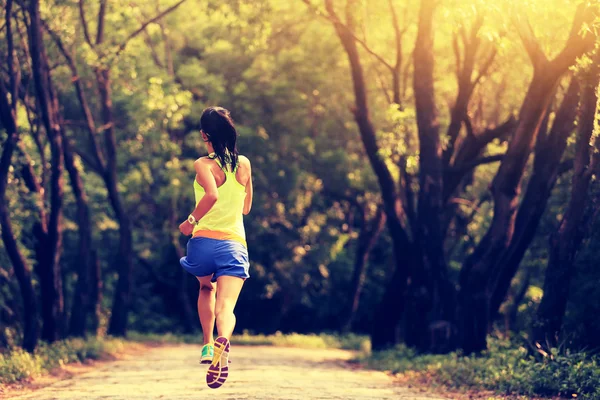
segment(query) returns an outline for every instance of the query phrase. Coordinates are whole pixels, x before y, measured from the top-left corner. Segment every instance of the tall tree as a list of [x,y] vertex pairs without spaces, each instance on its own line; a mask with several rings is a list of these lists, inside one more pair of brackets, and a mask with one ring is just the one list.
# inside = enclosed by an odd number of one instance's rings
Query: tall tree
[[[92,242],[92,224],[88,199],[83,183],[82,173],[75,160],[74,148],[66,134],[63,124],[60,130],[65,167],[68,173],[77,208],[76,216],[79,233],[77,280],[72,306],[69,324],[69,334],[77,336],[85,336],[88,326],[94,332],[99,324],[98,320],[100,287],[99,266],[95,251]],[[68,65],[74,77],[79,75],[72,56],[65,48],[59,37],[50,29],[45,21],[42,21],[43,26],[52,38],[57,46],[65,56]],[[72,79],[79,97],[83,96],[83,89],[79,79]],[[91,111],[84,107],[84,117],[89,124],[91,116]],[[54,93],[55,90],[53,82],[50,78],[48,85]]]
[[[454,323],[454,290],[448,279],[443,243],[442,210],[445,201],[443,159],[433,84],[433,16],[435,2],[423,1],[420,7],[418,37],[416,41],[413,61],[415,65],[413,87],[415,94],[419,143],[419,186],[418,205],[415,211],[410,175],[406,172],[406,159],[402,156],[399,163],[400,179],[396,182],[386,160],[382,156],[370,115],[365,77],[358,48],[358,44],[392,73],[394,103],[402,102],[399,76],[402,57],[402,35],[405,30],[400,29],[393,3],[389,1],[395,37],[396,64],[392,65],[370,48],[356,33],[360,30],[356,23],[357,1],[347,0],[344,21],[336,11],[332,1],[325,1],[325,13],[321,13],[332,23],[348,57],[354,89],[355,104],[353,112],[368,159],[378,180],[382,196],[388,229],[393,242],[396,266],[382,300],[374,316],[372,338],[374,348],[384,348],[398,341],[398,325],[405,309],[409,312],[405,333],[407,342],[422,349],[428,348],[430,335],[422,335],[432,329],[432,322],[445,327]],[[506,132],[508,124],[468,140],[460,148],[460,164],[453,165],[457,184],[467,172],[477,165],[494,160],[476,160],[483,148],[495,138]],[[458,122],[452,125],[450,133],[455,136],[466,113],[466,106],[475,87],[494,57],[489,55],[485,66],[481,68],[479,76],[472,80],[474,61],[469,59],[460,70],[459,77],[463,88],[455,105],[457,111],[452,113]],[[478,47],[477,35],[478,27],[474,25],[468,57],[474,58]],[[407,283],[410,276],[410,288],[407,292]],[[410,148],[409,136],[405,147]],[[304,0],[312,9],[312,3]],[[405,300],[411,304],[406,308]]]
[[409,297],[416,300],[416,304],[411,304],[412,318],[407,318],[406,343],[425,351],[430,347],[429,336],[422,333],[429,332],[429,321],[448,321],[453,324],[454,304],[454,291],[448,279],[444,248],[444,236],[442,230],[443,184],[442,153],[438,115],[435,99],[433,70],[434,66],[434,41],[433,20],[436,2],[432,0],[422,0],[420,5],[418,29],[414,52],[414,74],[413,81],[419,141],[419,177],[418,218],[416,238],[420,256],[411,273]]
[[496,285],[497,269],[507,267],[496,263],[498,259],[506,250],[514,234],[515,220],[522,177],[542,120],[558,81],[579,56],[589,49],[595,39],[592,33],[580,33],[582,25],[591,21],[595,16],[588,4],[580,4],[574,17],[571,33],[563,50],[552,60],[548,60],[535,37],[529,24],[516,23],[534,68],[534,75],[520,110],[519,120],[505,156],[491,184],[490,188],[494,202],[494,211],[491,225],[471,255],[465,260],[460,277],[460,326],[462,347],[466,353],[478,352],[485,349],[489,320],[490,297]]
[[593,221],[600,212],[600,201],[590,199],[590,188],[593,176],[600,175],[600,142],[598,132],[594,133],[600,124],[599,104],[600,52],[599,50],[582,78],[581,112],[578,126],[577,145],[571,189],[571,196],[565,213],[557,229],[550,238],[550,252],[543,289],[544,293],[536,314],[532,328],[532,338],[542,347],[557,345],[569,294],[570,285],[574,272],[574,264],[579,248]]
[[[355,104],[353,112],[367,156],[376,176],[381,189],[388,230],[394,246],[395,270],[389,284],[389,288],[375,313],[372,333],[373,343],[375,348],[385,347],[394,344],[397,340],[397,332],[398,324],[404,308],[404,295],[408,273],[408,268],[412,263],[413,256],[410,241],[403,220],[405,213],[401,197],[391,173],[384,159],[380,155],[374,127],[369,112],[367,91],[363,69],[354,32],[355,24],[355,0],[348,0],[346,7],[346,19],[345,23],[340,19],[331,0],[325,0],[325,6],[328,18],[332,22],[346,52],[349,61],[354,90]],[[389,310],[395,310],[392,314]]]
[[99,277],[98,264],[92,242],[92,224],[88,199],[83,183],[81,173],[75,161],[73,149],[63,129],[61,128],[65,165],[68,172],[77,207],[77,218],[79,238],[77,282],[73,299],[69,329],[70,334],[76,336],[85,336],[88,326],[88,321],[94,335],[98,325],[98,286],[100,281]]
[[60,269],[60,255],[62,248],[62,225],[63,187],[63,152],[58,101],[50,80],[50,68],[46,51],[43,41],[43,33],[38,0],[29,2],[28,11],[30,20],[29,25],[29,43],[36,98],[43,126],[47,134],[51,152],[50,201],[50,211],[47,221],[37,225],[35,235],[38,241],[36,250],[37,256],[37,273],[39,277],[42,296],[42,317],[43,321],[42,338],[48,341],[53,341],[65,335],[64,306],[62,283],[62,277]]
[[6,193],[12,157],[20,138],[16,117],[18,92],[20,83],[20,74],[17,70],[18,63],[16,62],[13,41],[12,24],[13,0],[7,0],[5,7],[5,23],[6,39],[8,52],[6,62],[8,70],[10,85],[8,90],[4,82],[4,78],[0,79],[0,120],[7,136],[2,148],[2,153],[0,157],[0,224],[2,232],[2,238],[4,246],[12,263],[19,285],[23,302],[23,348],[32,353],[37,345],[39,332],[37,319],[38,314],[32,282],[31,269],[22,254],[16,241],[9,213]]

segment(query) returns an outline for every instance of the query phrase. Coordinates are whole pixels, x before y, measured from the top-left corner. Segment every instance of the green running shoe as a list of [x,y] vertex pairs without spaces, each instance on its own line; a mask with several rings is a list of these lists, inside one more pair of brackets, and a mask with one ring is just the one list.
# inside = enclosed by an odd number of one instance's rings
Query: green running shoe
[[210,364],[212,360],[214,353],[214,347],[212,343],[211,344],[207,344],[203,346],[201,354],[200,364]]

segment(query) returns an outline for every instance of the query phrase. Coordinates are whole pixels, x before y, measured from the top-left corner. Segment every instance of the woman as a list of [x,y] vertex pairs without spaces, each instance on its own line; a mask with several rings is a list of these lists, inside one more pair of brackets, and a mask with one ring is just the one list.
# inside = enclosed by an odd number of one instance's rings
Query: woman
[[[236,145],[237,133],[229,112],[220,106],[205,109],[201,117],[201,133],[209,155],[198,159],[194,164],[196,175],[193,186],[195,195],[196,207],[179,228],[184,235],[192,235],[187,246],[187,256],[180,260],[181,266],[199,280],[198,312],[204,336],[201,363],[210,363],[206,377],[208,387],[215,388],[222,386],[228,376],[229,343],[236,321],[233,311],[244,282],[248,278],[249,262],[242,215],[250,213],[253,195],[250,160],[238,154]],[[215,319],[219,336],[212,342]]]

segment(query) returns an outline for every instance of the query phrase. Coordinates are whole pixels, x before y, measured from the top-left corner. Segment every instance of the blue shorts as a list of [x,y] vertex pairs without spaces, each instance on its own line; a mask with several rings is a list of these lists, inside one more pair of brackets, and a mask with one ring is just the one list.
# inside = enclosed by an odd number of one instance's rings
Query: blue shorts
[[200,237],[196,237],[189,240],[187,246],[187,256],[180,259],[180,264],[187,272],[198,277],[201,277],[213,275],[212,281],[216,282],[217,278],[221,276],[232,276],[244,279],[249,278],[249,262],[247,249],[239,242],[232,240],[223,240]]

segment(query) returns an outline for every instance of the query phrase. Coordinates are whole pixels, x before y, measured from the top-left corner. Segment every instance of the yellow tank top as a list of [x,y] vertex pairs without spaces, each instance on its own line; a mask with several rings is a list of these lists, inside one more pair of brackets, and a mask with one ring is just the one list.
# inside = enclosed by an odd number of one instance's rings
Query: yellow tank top
[[[223,168],[219,160],[215,157],[214,159],[225,173],[225,182],[218,189],[218,199],[211,209],[202,217],[193,230],[193,237],[204,237],[221,240],[234,240],[247,247],[243,219],[243,210],[246,194],[245,187],[236,180],[236,171],[231,171],[231,165],[227,165]],[[205,193],[204,188],[194,179],[194,189],[196,206]],[[214,153],[209,155],[209,159],[214,157]]]

